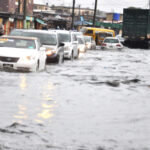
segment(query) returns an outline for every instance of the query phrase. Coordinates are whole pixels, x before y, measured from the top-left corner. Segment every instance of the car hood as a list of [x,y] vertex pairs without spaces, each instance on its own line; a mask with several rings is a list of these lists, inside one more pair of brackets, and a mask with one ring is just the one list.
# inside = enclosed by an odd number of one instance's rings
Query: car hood
[[13,48],[7,47],[9,48],[5,47],[0,47],[0,56],[14,57],[18,57],[27,56],[34,55],[34,56],[38,54],[38,51],[37,51],[33,49],[27,49]]
[[46,47],[44,48],[53,50],[57,49],[57,45],[43,45],[43,47]]

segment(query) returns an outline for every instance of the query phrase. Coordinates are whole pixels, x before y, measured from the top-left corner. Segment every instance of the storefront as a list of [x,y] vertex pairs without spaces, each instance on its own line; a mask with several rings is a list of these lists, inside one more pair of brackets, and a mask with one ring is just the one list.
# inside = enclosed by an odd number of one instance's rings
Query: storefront
[[47,22],[46,24],[43,20],[36,18],[35,21],[35,29],[44,29],[42,28],[47,27]]
[[34,29],[35,28],[34,21],[34,17],[26,16],[24,22],[24,28],[27,29]]

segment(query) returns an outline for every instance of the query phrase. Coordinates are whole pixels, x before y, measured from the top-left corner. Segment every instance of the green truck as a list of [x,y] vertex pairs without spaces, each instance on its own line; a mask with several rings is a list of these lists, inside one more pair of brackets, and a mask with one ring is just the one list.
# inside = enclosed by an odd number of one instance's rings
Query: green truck
[[124,9],[123,16],[123,21],[122,36],[123,36],[125,40],[124,45],[131,48],[150,48],[150,10],[146,9],[127,8],[129,9]]

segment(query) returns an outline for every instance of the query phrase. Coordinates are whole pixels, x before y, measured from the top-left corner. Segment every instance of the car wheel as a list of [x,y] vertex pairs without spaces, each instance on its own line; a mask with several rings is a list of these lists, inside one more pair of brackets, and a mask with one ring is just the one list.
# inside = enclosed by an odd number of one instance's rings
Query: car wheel
[[43,68],[44,72],[46,69],[46,64],[47,64],[45,59],[44,68],[43,66],[44,70]]
[[39,70],[39,61],[38,59],[36,66],[36,70],[34,71],[38,72]]
[[70,57],[71,62],[72,61],[74,60],[74,55],[73,50]]

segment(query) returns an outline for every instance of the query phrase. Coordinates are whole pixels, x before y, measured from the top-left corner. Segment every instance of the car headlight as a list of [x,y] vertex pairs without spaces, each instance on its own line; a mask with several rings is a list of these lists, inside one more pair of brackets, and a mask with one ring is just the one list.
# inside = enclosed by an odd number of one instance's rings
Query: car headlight
[[70,50],[69,46],[65,46],[64,50],[67,51],[69,51]]
[[50,56],[55,53],[56,53],[56,50],[47,49],[46,51],[46,55],[49,56]]
[[20,61],[24,62],[28,61],[35,60],[35,56],[23,56],[25,57],[21,57],[20,60]]

